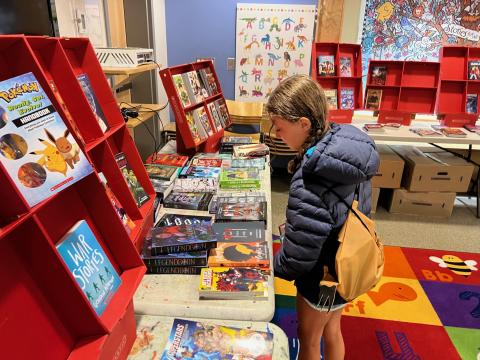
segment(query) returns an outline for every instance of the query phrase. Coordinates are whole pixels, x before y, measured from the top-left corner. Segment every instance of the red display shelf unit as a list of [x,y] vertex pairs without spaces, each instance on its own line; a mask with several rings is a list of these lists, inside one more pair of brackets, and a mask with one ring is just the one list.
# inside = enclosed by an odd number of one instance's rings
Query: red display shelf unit
[[[225,103],[225,111],[228,116],[228,120],[221,130],[216,130],[213,118],[207,106],[217,100],[225,101],[217,75],[212,61],[207,60],[175,66],[160,70],[160,76],[174,114],[176,123],[176,133],[177,153],[191,155],[197,152],[216,152],[219,147],[221,139],[224,133],[224,129],[230,125],[231,120]],[[189,106],[184,107],[178,95],[172,76],[180,74],[184,74],[190,71],[197,71],[205,68],[209,68],[214,77],[217,89],[217,93]],[[189,127],[186,114],[203,107],[208,115],[208,119],[210,126],[213,130],[213,134],[199,142],[195,142]]]
[[[413,116],[417,113],[428,114],[434,114],[439,80],[440,63],[436,62],[399,61],[377,60],[370,60],[365,93],[365,107],[369,90],[381,90],[382,92],[378,114],[378,123],[400,123],[404,125],[409,125]],[[372,80],[373,69],[377,67],[384,67],[386,72],[384,84],[378,84]]]
[[[329,120],[338,123],[351,123],[353,115],[353,109],[341,109],[342,97],[342,91],[349,89],[353,89],[353,105],[354,109],[358,109],[362,107],[362,57],[361,46],[356,44],[336,43],[314,43],[312,49],[311,73],[313,78],[326,90],[336,90],[337,100],[337,109],[330,109],[328,115]],[[325,76],[319,75],[318,62],[319,56],[333,56],[334,62],[335,76]],[[351,76],[345,76],[341,69],[340,58],[349,58],[351,63],[350,70]]]
[[480,49],[461,46],[445,46],[440,49],[440,76],[439,93],[436,108],[442,124],[455,127],[462,127],[467,124],[475,124],[479,115],[479,109],[474,113],[467,113],[467,96],[470,94],[480,96],[480,79],[469,79],[468,68],[470,61],[476,61],[480,62]]
[[[4,167],[0,164],[0,197],[8,206],[0,207],[0,313],[8,316],[0,328],[0,336],[5,345],[1,354],[6,358],[31,358],[39,356],[50,359],[112,358],[118,354],[124,359],[135,337],[135,324],[131,300],[145,272],[145,268],[132,239],[125,229],[96,172],[102,171],[125,209],[140,226],[151,219],[154,191],[124,122],[116,117],[115,109],[109,106],[109,96],[113,96],[88,39],[74,39],[69,44],[82,44],[82,46],[63,47],[64,39],[0,35],[0,81],[29,72],[33,73],[63,120],[94,167],[94,172],[31,208],[14,185]],[[56,249],[56,245],[70,228],[80,220],[86,220],[120,277],[122,282],[102,315],[98,316]],[[153,199],[138,209],[115,161],[114,153],[123,150],[139,180]],[[79,71],[87,72],[111,129],[103,134],[76,78]],[[25,346],[24,338],[29,339],[29,346]],[[81,354],[96,354],[86,358]]]

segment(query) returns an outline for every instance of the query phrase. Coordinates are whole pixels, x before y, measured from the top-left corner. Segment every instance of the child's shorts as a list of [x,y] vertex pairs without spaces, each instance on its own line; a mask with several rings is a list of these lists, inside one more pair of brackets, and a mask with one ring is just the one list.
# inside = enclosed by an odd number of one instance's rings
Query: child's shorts
[[[308,300],[302,296],[301,296],[308,305],[315,310],[323,312],[327,312],[328,310],[328,306],[319,306],[315,304],[312,303]],[[332,305],[329,311],[332,312],[341,309],[343,309],[346,305],[348,303],[343,303],[341,304]]]

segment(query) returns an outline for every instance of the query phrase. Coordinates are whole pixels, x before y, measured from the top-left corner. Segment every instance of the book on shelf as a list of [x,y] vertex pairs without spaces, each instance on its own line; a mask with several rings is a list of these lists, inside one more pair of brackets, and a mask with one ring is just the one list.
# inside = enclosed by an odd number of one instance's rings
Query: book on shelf
[[385,66],[372,66],[371,80],[371,84],[374,85],[385,85],[386,83],[387,69]]
[[207,250],[215,247],[217,243],[217,239],[210,224],[200,224],[196,223],[191,225],[178,225],[152,228],[149,234],[149,242],[150,250],[152,255],[159,255],[184,252]]
[[268,300],[268,283],[269,275],[267,271],[258,268],[226,267],[211,267],[201,269],[198,291],[199,290],[199,299],[214,300]]
[[208,359],[237,359],[260,360],[271,360],[273,357],[273,334],[269,332],[263,332],[245,328],[243,329],[224,326],[175,318],[170,333],[167,343],[161,356],[161,360],[197,358]]
[[352,77],[353,75],[353,57],[350,55],[343,55],[339,57],[340,72],[340,76],[343,77]]
[[106,178],[101,171],[98,175],[101,181],[105,188],[108,197],[112,205],[115,209],[124,226],[125,230],[130,234],[133,229],[135,228],[135,224],[128,215],[111,189],[108,185]]
[[480,59],[476,59],[478,60],[474,60],[468,61],[468,79],[471,80],[480,80]]
[[218,180],[215,178],[203,178],[200,177],[196,178],[181,178],[175,179],[173,189],[176,192],[208,192],[213,193],[217,191],[218,187]]
[[146,265],[146,270],[147,268],[146,274],[157,274],[184,275],[199,275],[203,267],[201,266],[170,266],[150,265]]
[[210,95],[208,81],[204,81],[204,80],[201,75],[200,71],[197,70],[196,75],[197,73],[197,78],[200,85],[200,91],[202,95],[203,99],[207,99]]
[[334,55],[321,55],[317,57],[317,63],[318,75],[321,76],[335,76],[335,68]]
[[441,137],[444,135],[440,132],[432,129],[426,128],[410,128],[409,130],[416,134],[420,136],[432,136]]
[[385,133],[385,130],[383,124],[375,123],[370,123],[368,124],[364,124],[363,128],[366,132],[375,133]]
[[249,203],[266,202],[266,197],[265,192],[261,191],[249,191],[247,192],[224,192],[217,194],[213,196],[208,209],[210,213],[215,214],[218,208],[218,204],[223,203],[233,204],[242,203]]
[[149,177],[149,178],[154,179],[160,180],[173,181],[177,176],[179,168],[177,167],[167,165],[153,164],[144,164],[146,170]]
[[381,103],[382,94],[382,90],[380,89],[368,89],[367,91],[365,105],[365,109],[370,110],[379,110]]
[[90,106],[95,116],[100,127],[103,132],[107,131],[109,128],[106,118],[91,85],[89,78],[86,74],[81,74],[77,76],[77,80],[78,80]]
[[80,220],[68,231],[56,245],[57,250],[79,286],[85,295],[99,317],[106,308],[117,290],[120,286],[122,281],[113,266],[102,247],[96,238],[88,224],[85,220]]
[[178,167],[183,167],[187,162],[189,158],[187,156],[176,154],[158,154],[152,159],[152,163],[163,165],[173,166]]
[[216,83],[214,75],[212,71],[209,67],[203,69],[205,72],[211,93],[211,97],[212,96],[219,93],[219,90]]
[[115,155],[115,159],[129,188],[133,196],[138,207],[142,206],[146,202],[150,199],[150,197],[139,182],[135,174],[128,164],[128,160],[123,152],[120,152]]
[[341,88],[340,91],[340,109],[345,110],[353,110],[355,106],[354,92],[354,88]]
[[182,74],[183,82],[184,80],[191,104],[196,104],[202,101],[203,101],[203,96],[201,90],[200,82],[197,75],[196,71],[190,71]]
[[478,112],[478,94],[467,94],[466,97],[466,113],[470,113],[475,114]]
[[203,106],[201,107],[193,110],[193,116],[195,120],[196,124],[200,124],[201,128],[201,130],[203,130],[206,137],[207,137],[214,134],[213,130],[211,126],[210,125],[207,113],[204,107]]
[[185,252],[165,254],[159,255],[152,255],[151,246],[152,239],[146,238],[142,249],[141,256],[142,260],[144,261],[145,265],[166,266],[207,266],[208,252],[207,250]]
[[263,221],[266,225],[267,217],[266,219],[267,206],[266,202],[262,201],[255,203],[236,203],[232,204],[223,202],[218,204],[217,209],[215,220],[216,222],[235,221]]
[[261,186],[261,176],[260,171],[256,168],[223,168],[220,174],[219,182],[220,188],[225,189],[259,189]]
[[176,74],[171,76],[178,96],[180,100],[182,105],[184,108],[190,106],[192,104],[189,97],[184,79],[181,74]]
[[224,127],[228,126],[230,123],[230,119],[227,106],[225,101],[226,100],[222,98],[217,100],[216,99],[215,103],[217,107],[217,110],[220,115],[220,117]]
[[196,192],[186,193],[174,192],[172,191],[164,200],[164,207],[183,209],[196,210],[207,210],[212,197],[212,193],[206,193]]
[[237,145],[233,146],[233,155],[238,158],[243,158],[262,157],[267,155],[270,153],[269,148],[266,144],[262,143],[258,143],[260,144]]
[[263,222],[257,221],[249,221],[247,222],[219,222],[212,225],[213,230],[216,235],[218,242],[261,242],[265,241],[265,227]]
[[165,213],[159,220],[155,225],[155,227],[170,226],[176,225],[177,226],[183,225],[202,224],[211,224],[212,220],[212,216],[208,216],[188,215],[169,213]]
[[190,111],[185,113],[185,117],[193,140],[194,144],[197,145],[203,141],[206,137],[206,136],[203,131],[199,131],[204,127],[200,128],[201,124],[197,123],[195,119],[192,111]]
[[337,103],[337,90],[335,89],[324,89],[324,91],[329,109],[334,110],[335,110],[338,108]]
[[0,82],[0,161],[16,187],[30,207],[35,205],[92,173],[93,169],[87,158],[80,148],[33,73],[29,72]]
[[208,109],[212,119],[215,126],[216,131],[218,131],[222,129],[224,125],[223,125],[222,121],[223,119],[219,113],[219,110],[217,110],[217,106],[212,102],[207,104]]
[[197,71],[197,75],[205,89],[206,89],[208,96],[210,96],[214,95],[214,94],[210,85],[209,80],[207,76],[206,68],[202,68]]
[[268,246],[267,242],[241,242],[237,243],[233,242],[223,242],[218,244],[215,248],[210,250],[210,254],[208,260],[208,267],[256,267],[268,270],[270,263],[268,253]]

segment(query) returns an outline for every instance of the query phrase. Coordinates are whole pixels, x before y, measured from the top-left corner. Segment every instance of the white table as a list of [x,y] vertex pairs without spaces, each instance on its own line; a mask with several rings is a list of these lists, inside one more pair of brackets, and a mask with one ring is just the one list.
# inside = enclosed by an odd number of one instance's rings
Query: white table
[[[251,321],[270,321],[273,317],[275,309],[275,300],[273,269],[271,261],[271,270],[272,274],[269,278],[268,289],[268,299],[256,301],[250,300],[200,300],[198,291],[199,275],[145,275],[134,297],[135,314],[172,316],[179,317],[189,317]],[[270,258],[272,261],[272,222],[270,172],[269,158],[265,166],[264,175],[260,191],[264,191],[267,199],[267,228],[264,234],[269,245]],[[167,208],[163,208],[162,213],[192,214],[199,215],[211,215],[204,211],[192,211]]]

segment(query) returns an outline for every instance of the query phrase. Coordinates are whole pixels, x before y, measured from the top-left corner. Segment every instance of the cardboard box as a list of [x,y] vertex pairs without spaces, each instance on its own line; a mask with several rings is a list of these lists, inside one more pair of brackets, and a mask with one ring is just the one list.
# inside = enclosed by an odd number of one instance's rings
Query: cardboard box
[[380,157],[380,163],[379,168],[376,175],[372,179],[372,187],[377,188],[400,188],[404,166],[404,160],[392,150],[389,146],[385,145],[377,145],[377,149],[379,153]]
[[380,188],[372,188],[372,192],[371,207],[371,213],[375,213],[376,211],[377,206],[380,192]]
[[404,189],[395,189],[393,192],[389,207],[389,212],[394,213],[427,216],[449,217],[452,212],[456,196],[456,193],[452,192],[410,192]]
[[390,147],[396,152],[405,160],[405,166],[402,181],[402,186],[410,191],[441,192],[464,192],[468,190],[473,171],[474,166],[461,158],[445,151],[439,151],[427,152],[427,150],[422,151],[416,147],[400,145]]

